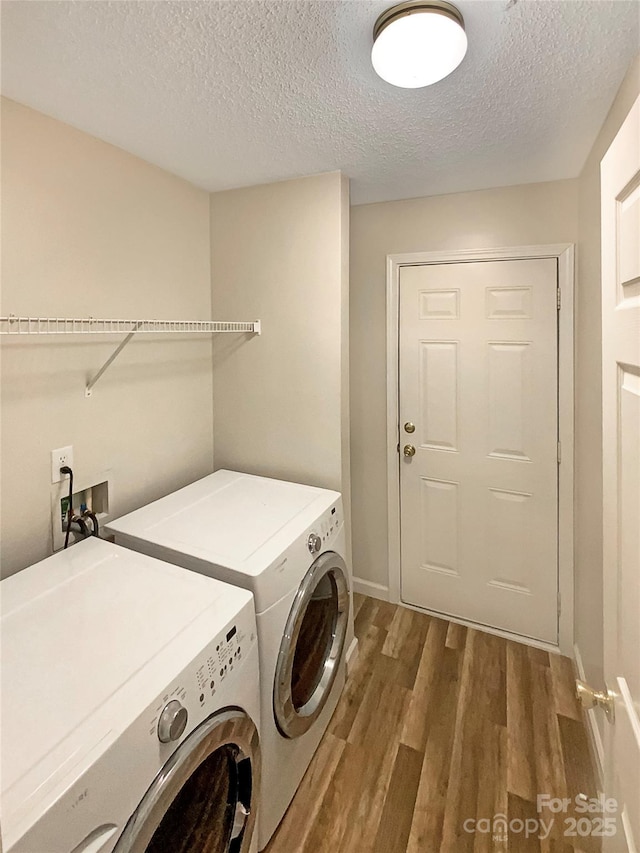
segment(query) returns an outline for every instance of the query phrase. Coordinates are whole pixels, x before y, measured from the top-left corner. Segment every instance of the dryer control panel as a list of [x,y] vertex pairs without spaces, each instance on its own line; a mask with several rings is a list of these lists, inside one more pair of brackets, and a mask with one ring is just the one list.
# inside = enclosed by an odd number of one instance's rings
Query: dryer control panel
[[321,546],[316,550],[320,551],[338,532],[343,522],[342,513],[342,508],[338,505],[334,505],[325,515],[320,518],[317,524],[316,534],[319,538],[321,542]]

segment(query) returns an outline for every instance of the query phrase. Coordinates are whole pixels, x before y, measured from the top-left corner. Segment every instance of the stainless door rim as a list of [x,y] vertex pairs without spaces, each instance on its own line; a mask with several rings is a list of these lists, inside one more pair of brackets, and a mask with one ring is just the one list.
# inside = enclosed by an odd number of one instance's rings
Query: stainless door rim
[[[318,557],[305,576],[297,592],[288,617],[277,660],[274,687],[274,713],[277,725],[282,734],[290,738],[298,737],[308,731],[320,714],[328,699],[342,659],[347,631],[350,600],[346,564],[340,555],[335,552],[326,552]],[[335,585],[337,596],[337,616],[330,649],[325,660],[321,677],[313,693],[305,705],[298,709],[294,706],[292,694],[292,673],[298,638],[308,605],[318,584],[327,574]]]
[[178,747],[155,778],[128,822],[112,853],[144,853],[153,835],[176,797],[201,763],[221,747],[231,745],[238,747],[237,762],[250,758],[252,775],[251,804],[247,804],[247,814],[242,843],[239,853],[248,853],[255,825],[261,768],[260,744],[257,729],[248,715],[240,709],[231,708],[213,714],[198,726]]

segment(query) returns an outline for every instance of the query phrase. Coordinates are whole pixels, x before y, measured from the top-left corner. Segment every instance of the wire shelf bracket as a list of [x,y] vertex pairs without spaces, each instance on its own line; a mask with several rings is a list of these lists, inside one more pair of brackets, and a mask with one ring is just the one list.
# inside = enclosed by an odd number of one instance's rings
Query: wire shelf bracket
[[117,357],[136,334],[166,334],[245,333],[261,335],[261,321],[215,321],[181,320],[125,319],[26,317],[11,314],[7,316],[0,316],[0,335],[14,336],[35,335],[108,335],[126,333],[125,337],[100,369],[87,383],[84,396],[90,397],[94,386]]

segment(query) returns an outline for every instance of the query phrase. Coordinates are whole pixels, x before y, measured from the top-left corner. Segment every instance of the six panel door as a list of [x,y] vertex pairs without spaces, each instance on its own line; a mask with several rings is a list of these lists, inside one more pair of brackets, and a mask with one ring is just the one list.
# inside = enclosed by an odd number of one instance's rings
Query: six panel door
[[[558,385],[557,260],[544,258],[403,266],[400,273],[399,399],[400,433],[401,551],[401,598],[406,603],[552,643],[558,640]],[[415,456],[404,456],[404,446],[415,447]],[[406,431],[405,424],[414,424],[415,432]]]
[[602,242],[603,458],[604,661],[607,686],[614,692],[616,706],[615,725],[606,727],[604,769],[606,793],[618,801],[620,819],[618,836],[605,840],[605,851],[637,850],[640,843],[640,102],[638,98],[603,160],[601,167]]

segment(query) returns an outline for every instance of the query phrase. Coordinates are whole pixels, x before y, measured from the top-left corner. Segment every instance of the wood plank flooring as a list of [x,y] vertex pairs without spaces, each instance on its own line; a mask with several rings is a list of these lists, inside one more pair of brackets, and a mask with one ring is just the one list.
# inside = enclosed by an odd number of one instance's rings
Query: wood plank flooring
[[[484,850],[510,853],[590,853],[601,849],[598,838],[565,837],[565,819],[573,814],[537,813],[537,794],[573,799],[578,794],[597,797],[588,743],[580,709],[573,695],[574,676],[570,660],[377,600],[355,595],[356,627],[360,652],[333,718],[310,767],[266,853],[479,853]],[[499,813],[512,823],[510,832],[490,821]],[[546,838],[544,828],[532,821],[554,822]],[[466,825],[476,831],[464,831],[467,820],[490,822]]]

